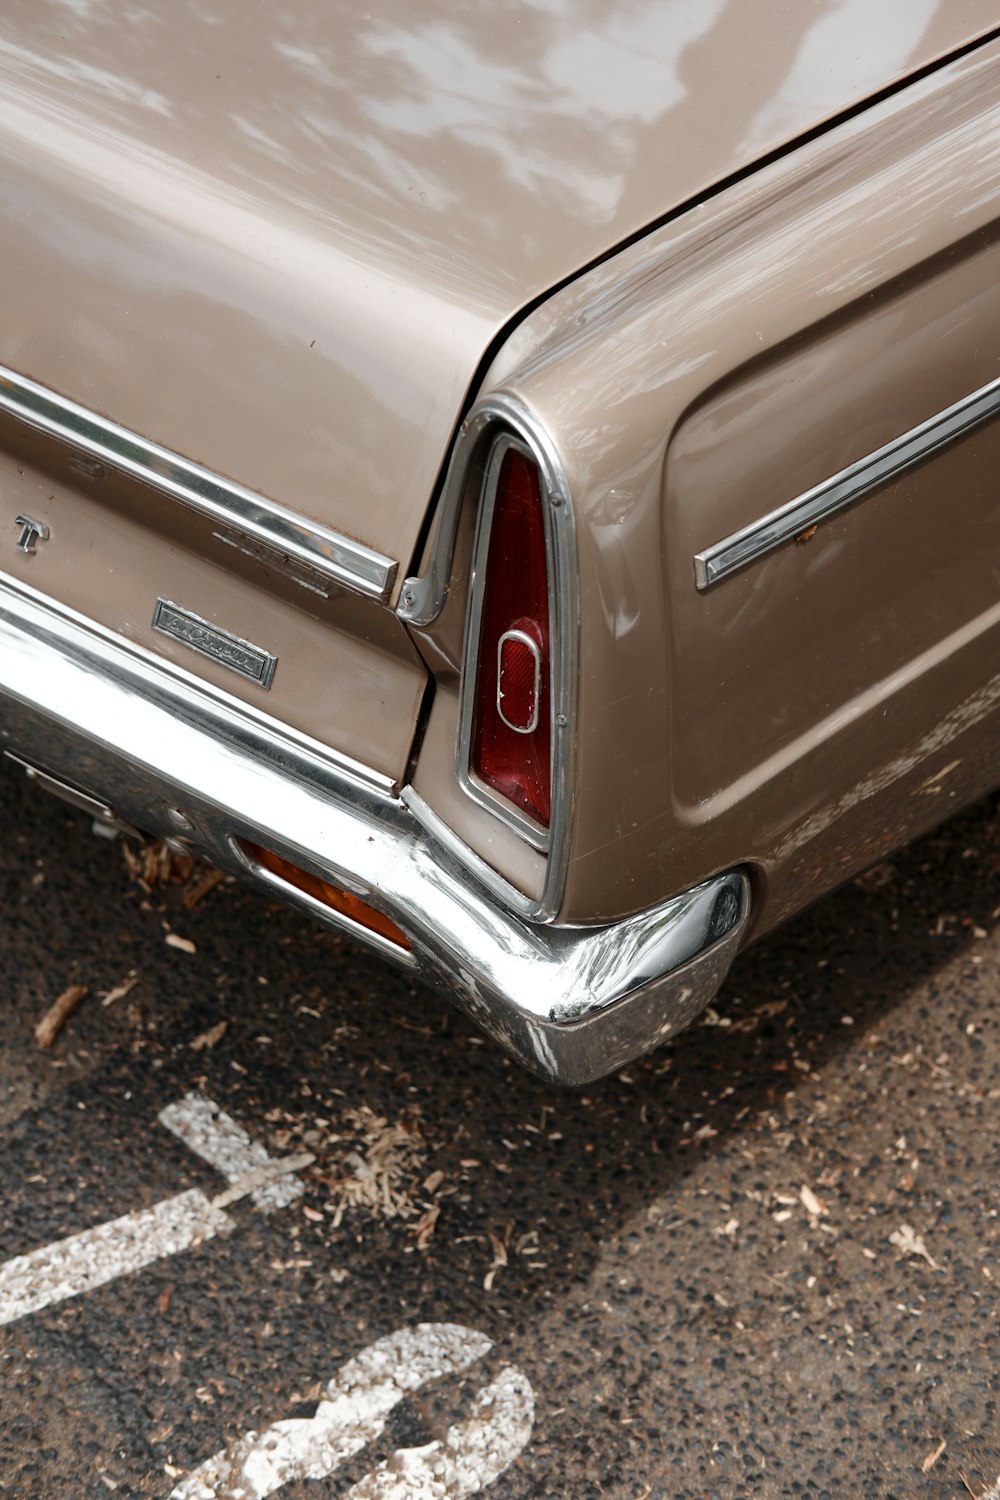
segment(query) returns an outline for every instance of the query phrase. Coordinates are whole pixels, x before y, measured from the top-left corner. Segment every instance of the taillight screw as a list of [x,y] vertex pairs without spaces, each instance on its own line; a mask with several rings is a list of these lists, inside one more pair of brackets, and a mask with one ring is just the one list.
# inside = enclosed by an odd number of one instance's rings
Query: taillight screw
[[560,713],[555,716],[555,722],[558,728],[565,728],[568,724],[568,719],[566,715]]

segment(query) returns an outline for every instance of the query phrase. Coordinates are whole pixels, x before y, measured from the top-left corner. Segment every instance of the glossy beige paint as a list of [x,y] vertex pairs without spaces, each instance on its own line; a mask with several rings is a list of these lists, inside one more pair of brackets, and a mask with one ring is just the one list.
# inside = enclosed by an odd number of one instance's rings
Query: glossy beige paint
[[883,0],[874,19],[869,1],[638,0],[581,7],[570,0],[470,8],[452,0],[396,1],[367,10],[292,0],[248,7],[243,0],[179,0],[143,7],[75,0],[7,0],[0,18],[0,185],[3,195],[0,362],[408,565],[467,386],[491,340],[518,310],[661,215],[800,133],[996,24],[990,0]]
[[[1000,47],[991,44],[716,199],[574,285],[529,319],[486,383],[516,392],[543,421],[561,450],[575,501],[581,582],[580,693],[572,851],[562,920],[590,920],[640,909],[721,869],[744,863],[753,871],[759,931],[1000,780],[1000,518],[995,501],[1000,425],[996,420],[824,525],[804,545],[791,544],[703,594],[695,588],[692,556],[1000,375],[1000,236],[995,185],[1000,168]],[[469,812],[460,826],[484,852],[481,823]],[[436,716],[454,712],[450,692],[435,698]]]

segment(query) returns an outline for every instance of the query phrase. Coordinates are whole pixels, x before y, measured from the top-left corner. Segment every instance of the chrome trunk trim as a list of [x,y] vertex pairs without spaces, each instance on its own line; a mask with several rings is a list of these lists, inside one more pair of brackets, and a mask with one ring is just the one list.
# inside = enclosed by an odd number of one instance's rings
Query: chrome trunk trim
[[17,420],[71,447],[79,458],[75,466],[92,478],[100,476],[94,462],[124,472],[221,525],[232,527],[279,557],[283,555],[350,590],[384,602],[390,595],[398,563],[353,540],[312,521],[141,436],[11,370],[0,366],[0,409]]
[[694,558],[696,587],[702,592],[877,489],[995,415],[1000,409],[1000,379],[993,381],[767,515],[699,553]]
[[440,615],[447,598],[461,513],[468,488],[476,479],[475,470],[483,439],[491,429],[511,428],[530,443],[534,435],[539,446],[551,452],[551,444],[531,412],[519,398],[499,391],[476,405],[459,429],[448,465],[434,529],[426,572],[404,580],[397,609],[398,616],[408,624],[417,627],[429,626]]
[[[724,873],[648,911],[600,926],[541,926],[513,910],[429,834],[403,801],[310,752],[264,715],[246,713],[184,674],[10,580],[0,577],[0,742],[49,776],[70,782],[137,826],[177,839],[181,827],[186,846],[236,874],[253,877],[232,840],[250,839],[385,910],[411,941],[410,971],[441,986],[514,1056],[547,1078],[567,1084],[583,1084],[626,1063],[680,1029],[713,997],[738,948],[749,914],[749,883],[740,871]],[[385,955],[385,945],[282,885],[286,899]]]

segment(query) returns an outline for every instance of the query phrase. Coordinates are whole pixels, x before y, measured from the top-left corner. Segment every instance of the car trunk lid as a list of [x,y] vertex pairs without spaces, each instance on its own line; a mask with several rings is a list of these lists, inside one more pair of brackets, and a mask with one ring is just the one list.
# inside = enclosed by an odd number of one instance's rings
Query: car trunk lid
[[[873,23],[866,3],[832,0],[790,12],[784,0],[744,8],[716,0],[607,6],[594,13],[524,2],[475,13],[427,0],[418,16],[401,0],[365,14],[300,1],[251,11],[237,0],[150,7],[143,14],[38,0],[8,9],[0,34],[0,150],[5,249],[0,261],[0,362],[140,436],[384,558],[398,585],[418,549],[437,476],[477,368],[514,317],[549,290],[664,215],[887,86],[977,38],[996,22],[989,0],[898,0]],[[262,689],[152,626],[160,599],[280,658],[267,704],[278,715],[401,778],[420,701],[424,673],[385,598],[319,595],[260,550],[260,539],[183,514],[133,475],[94,476],[68,466],[70,453],[4,420],[4,454],[21,472],[9,503],[47,513],[54,538],[28,563],[8,551],[5,567],[27,568],[40,589],[245,696]]]

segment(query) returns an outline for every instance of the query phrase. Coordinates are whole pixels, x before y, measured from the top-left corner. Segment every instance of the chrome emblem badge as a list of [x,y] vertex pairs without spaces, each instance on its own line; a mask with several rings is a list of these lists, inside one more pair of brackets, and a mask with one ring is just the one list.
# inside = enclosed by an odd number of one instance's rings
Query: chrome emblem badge
[[48,525],[25,515],[18,515],[15,519],[15,525],[21,528],[16,544],[17,549],[24,554],[31,555],[35,554],[37,542],[48,540],[50,535]]
[[277,656],[228,632],[169,601],[158,598],[151,623],[153,629],[257,683],[266,690],[270,688],[277,662]]

